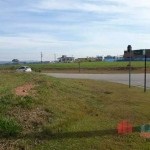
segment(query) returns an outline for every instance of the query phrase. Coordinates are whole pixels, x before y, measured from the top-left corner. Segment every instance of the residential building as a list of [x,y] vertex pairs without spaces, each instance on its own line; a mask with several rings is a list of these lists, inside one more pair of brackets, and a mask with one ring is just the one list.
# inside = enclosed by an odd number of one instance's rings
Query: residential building
[[103,58],[105,59],[116,59],[117,57],[118,56],[114,56],[108,55]]
[[67,57],[66,55],[62,55],[62,57],[56,59],[58,59],[58,62],[66,63],[65,62],[67,63],[72,62],[74,62],[74,57]]
[[112,62],[117,61],[117,58],[119,57],[115,56],[108,55],[104,57],[104,61],[107,62]]
[[103,61],[104,60],[103,56],[96,56],[96,61]]

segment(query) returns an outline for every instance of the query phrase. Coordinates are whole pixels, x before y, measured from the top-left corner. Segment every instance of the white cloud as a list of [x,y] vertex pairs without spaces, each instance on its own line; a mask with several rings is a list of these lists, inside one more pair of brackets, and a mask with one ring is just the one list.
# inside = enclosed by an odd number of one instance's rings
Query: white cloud
[[148,0],[144,0],[140,1],[136,0],[108,0],[111,2],[121,3],[127,6],[128,7],[135,7],[133,8],[138,7],[150,7],[150,1]]
[[23,34],[21,35],[15,36],[11,35],[13,36],[1,36],[0,39],[0,45],[1,49],[8,49],[6,48],[11,49],[11,48],[14,49],[28,49],[32,48],[30,49],[37,47],[35,48],[41,47],[39,48],[46,47],[52,47],[54,46],[59,47],[64,46],[68,44],[73,44],[73,42],[65,41],[61,41],[53,38],[48,35],[36,34]]
[[28,52],[32,51],[37,52],[49,53],[50,52],[52,56],[55,53],[60,56],[64,54],[68,55],[72,55],[80,57],[86,56],[105,55],[110,54],[114,55],[117,54],[121,55],[126,48],[128,44],[132,45],[133,49],[146,48],[150,48],[149,40],[150,24],[150,2],[147,0],[140,1],[134,0],[106,0],[102,1],[96,0],[49,0],[37,0],[36,3],[32,1],[26,0],[22,0],[22,3],[18,0],[11,1],[7,0],[5,1],[0,1],[0,50],[11,51],[17,51]]
[[92,3],[73,0],[72,1],[68,0],[64,0],[62,3],[62,0],[43,0],[41,1],[35,5],[34,4],[34,9],[38,11],[40,10],[38,9],[43,10],[72,10],[70,11],[74,10],[79,11],[96,12],[98,13],[103,12],[125,12],[125,10],[123,6],[122,7],[121,5],[119,10],[118,7],[114,5],[108,5],[110,6],[104,5],[98,5],[94,4],[94,2]]

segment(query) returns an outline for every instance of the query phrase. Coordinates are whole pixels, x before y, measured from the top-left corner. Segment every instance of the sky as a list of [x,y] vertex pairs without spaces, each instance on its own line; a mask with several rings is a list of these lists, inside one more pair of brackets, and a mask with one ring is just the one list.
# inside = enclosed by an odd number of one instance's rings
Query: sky
[[20,60],[41,60],[41,51],[43,55],[43,61],[47,60],[52,61],[61,56],[64,55],[77,58],[86,57],[91,57],[113,55],[113,56],[122,55],[127,48],[128,45],[132,45],[132,49],[150,49],[150,0],[144,0],[141,1],[137,0],[0,0],[0,61],[6,60],[10,61],[15,58]]

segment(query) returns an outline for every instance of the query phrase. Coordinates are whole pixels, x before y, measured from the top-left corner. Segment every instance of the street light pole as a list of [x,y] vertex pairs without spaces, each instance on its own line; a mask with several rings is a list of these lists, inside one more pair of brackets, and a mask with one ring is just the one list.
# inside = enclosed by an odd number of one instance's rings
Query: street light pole
[[131,86],[131,52],[130,50],[130,54],[129,67],[129,89]]

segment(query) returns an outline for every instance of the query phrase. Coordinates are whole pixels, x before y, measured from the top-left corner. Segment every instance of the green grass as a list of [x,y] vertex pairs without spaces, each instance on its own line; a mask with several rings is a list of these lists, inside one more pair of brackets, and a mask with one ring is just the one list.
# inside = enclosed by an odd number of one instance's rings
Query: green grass
[[0,118],[0,131],[1,135],[0,136],[3,137],[13,137],[19,135],[21,131],[21,126],[17,124],[15,120],[11,118]]
[[[28,65],[34,70],[38,72],[42,71],[40,70],[51,69],[78,69],[79,66],[78,63],[56,63],[54,64],[26,64]],[[90,69],[102,68],[121,67],[126,67],[129,62],[82,62],[80,65],[82,70],[83,69]],[[13,65],[7,65],[5,66],[0,66],[0,69],[12,69],[12,70],[16,69],[21,66],[23,65],[14,65],[14,67],[12,68]],[[134,61],[133,63],[132,61],[132,67],[140,67],[144,68],[144,61],[138,62]],[[147,67],[150,67],[150,63],[149,60],[147,63]]]
[[33,102],[33,98],[30,96],[25,96],[18,101],[18,105],[19,105],[23,108],[28,108],[29,110],[32,106]]
[[[7,149],[11,150],[20,149],[43,150],[49,149],[56,150],[85,150],[83,149],[93,150],[149,150],[149,140],[140,137],[140,126],[149,123],[150,98],[150,93],[149,89],[145,94],[142,88],[132,87],[129,89],[127,85],[125,85],[100,81],[84,80],[58,79],[37,73],[32,73],[0,72],[0,94],[0,129],[1,133],[0,144],[1,149]],[[133,124],[133,134],[117,135],[117,124],[123,120],[127,120]],[[15,96],[15,88],[29,83],[35,85],[29,92],[29,96]]]

